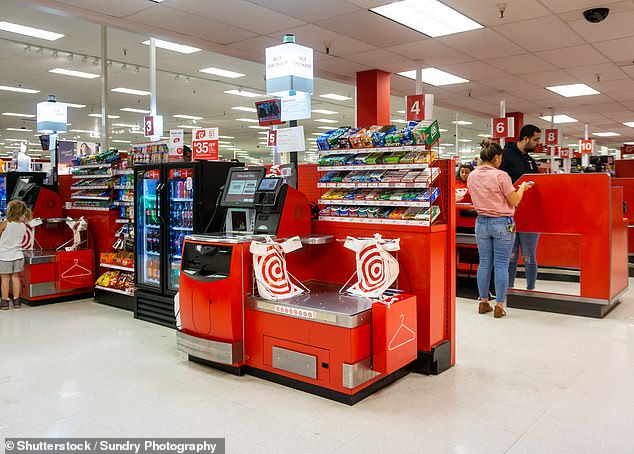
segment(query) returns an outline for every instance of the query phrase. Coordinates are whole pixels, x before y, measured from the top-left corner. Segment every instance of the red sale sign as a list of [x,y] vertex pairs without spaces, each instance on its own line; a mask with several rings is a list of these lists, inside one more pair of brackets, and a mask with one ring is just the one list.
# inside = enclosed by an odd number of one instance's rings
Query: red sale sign
[[149,137],[154,136],[154,117],[152,116],[148,116],[144,117],[144,135],[145,137]]
[[545,136],[544,141],[545,145],[558,145],[559,141],[559,133],[558,129],[546,129],[545,132]]
[[583,155],[585,153],[589,154],[592,154],[594,150],[595,139],[587,139],[585,140],[581,140],[580,143],[580,151]]
[[406,96],[406,117],[407,121],[414,121],[433,120],[433,105],[434,99],[433,94],[419,94],[417,95],[412,95]]
[[202,129],[194,130],[193,134],[192,149],[193,159],[218,160],[219,155],[218,140],[218,128],[206,128]]
[[513,137],[514,131],[514,118],[510,117],[506,118],[499,117],[491,119],[491,137],[498,139],[509,137]]

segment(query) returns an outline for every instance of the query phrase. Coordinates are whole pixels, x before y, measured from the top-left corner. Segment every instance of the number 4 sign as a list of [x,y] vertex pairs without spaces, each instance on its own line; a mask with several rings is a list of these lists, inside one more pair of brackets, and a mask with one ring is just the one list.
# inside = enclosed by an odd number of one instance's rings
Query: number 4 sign
[[493,138],[499,139],[509,137],[513,137],[514,133],[514,117],[508,117],[506,118],[493,118],[491,121],[492,130],[491,134]]
[[433,114],[434,94],[420,94],[418,95],[414,95],[406,96],[406,117],[407,121],[414,121],[433,120]]

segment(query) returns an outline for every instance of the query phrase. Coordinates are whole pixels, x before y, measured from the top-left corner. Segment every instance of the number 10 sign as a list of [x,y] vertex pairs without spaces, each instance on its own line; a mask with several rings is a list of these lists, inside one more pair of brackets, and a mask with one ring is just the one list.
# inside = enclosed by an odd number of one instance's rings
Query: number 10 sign
[[207,128],[203,129],[198,129],[193,132],[192,150],[193,154],[193,159],[218,160],[218,128]]

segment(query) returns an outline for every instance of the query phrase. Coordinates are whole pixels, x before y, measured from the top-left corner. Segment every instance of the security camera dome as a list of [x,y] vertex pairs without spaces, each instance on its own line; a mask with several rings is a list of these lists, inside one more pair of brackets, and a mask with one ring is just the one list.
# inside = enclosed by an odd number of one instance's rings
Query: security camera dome
[[587,10],[583,12],[584,17],[588,22],[593,23],[598,23],[603,21],[608,16],[609,12],[609,8],[599,7],[601,8],[592,8]]

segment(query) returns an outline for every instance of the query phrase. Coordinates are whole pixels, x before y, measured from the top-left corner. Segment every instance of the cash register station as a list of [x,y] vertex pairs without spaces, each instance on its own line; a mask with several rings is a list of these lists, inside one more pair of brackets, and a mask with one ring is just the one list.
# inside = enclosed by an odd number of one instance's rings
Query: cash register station
[[[304,248],[285,256],[287,269],[310,288],[310,292],[281,300],[265,299],[256,291],[253,258],[250,248],[252,240],[262,241],[265,235],[280,240],[295,236],[317,241],[310,233],[310,209],[306,197],[278,177],[264,176],[264,170],[257,168],[231,168],[220,204],[227,209],[223,233],[186,236],[181,264],[177,342],[178,349],[187,354],[190,360],[238,375],[246,373],[346,403],[353,404],[409,372],[407,365],[416,358],[416,296],[400,294],[381,302],[358,296],[340,294],[339,287],[310,281],[311,260],[309,248]],[[283,273],[282,257],[273,252],[257,271],[262,274],[264,269],[274,277]],[[335,244],[331,235],[330,244]]]

